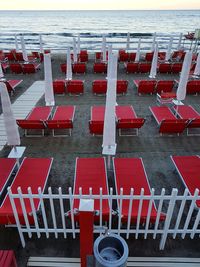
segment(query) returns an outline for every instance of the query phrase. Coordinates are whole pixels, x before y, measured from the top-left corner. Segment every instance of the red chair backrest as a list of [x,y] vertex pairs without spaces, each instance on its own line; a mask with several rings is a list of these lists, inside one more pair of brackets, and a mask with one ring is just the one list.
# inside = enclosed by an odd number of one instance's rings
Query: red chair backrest
[[61,64],[60,65],[61,71],[64,73],[66,73],[66,69],[67,67],[65,63]]
[[132,128],[136,129],[137,127],[137,129],[141,128],[144,124],[145,123],[145,119],[143,118],[135,118],[133,119],[120,119],[117,123],[117,128],[120,129],[118,128],[123,129],[134,129]]
[[63,81],[53,81],[53,89],[55,94],[64,94],[65,92],[65,82]]
[[156,81],[140,81],[138,85],[138,93],[154,93],[156,85]]
[[95,80],[94,82],[93,80],[92,87],[92,92],[98,94],[103,94],[101,93],[105,94],[107,90],[107,80]]
[[160,125],[159,133],[182,133],[186,127],[189,121],[184,119],[174,119],[172,120],[168,119],[164,120],[166,119],[162,120],[161,124]]
[[167,81],[161,80],[163,81],[158,81],[156,87],[156,92],[160,94],[162,92],[171,92],[173,89],[174,85],[174,81]]

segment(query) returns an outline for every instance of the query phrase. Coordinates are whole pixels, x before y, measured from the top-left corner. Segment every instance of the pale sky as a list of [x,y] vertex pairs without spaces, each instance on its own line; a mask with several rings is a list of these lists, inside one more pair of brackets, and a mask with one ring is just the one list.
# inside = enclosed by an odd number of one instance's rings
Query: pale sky
[[200,0],[0,0],[0,10],[121,10],[154,9],[200,9]]

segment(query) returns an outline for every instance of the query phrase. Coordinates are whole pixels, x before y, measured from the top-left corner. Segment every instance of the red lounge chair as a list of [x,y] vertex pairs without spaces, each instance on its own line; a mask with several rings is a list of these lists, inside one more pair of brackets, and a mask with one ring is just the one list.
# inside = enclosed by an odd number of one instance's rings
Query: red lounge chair
[[[57,106],[54,114],[51,120],[47,120],[46,123],[48,128],[51,129],[54,137],[59,136],[71,136],[72,131],[73,127],[73,123],[75,111],[75,106]],[[56,134],[56,130],[60,131],[61,130],[65,129],[64,130],[68,129],[67,130],[67,135],[66,133],[64,134]]]
[[39,70],[40,64],[36,64],[30,63],[27,64],[27,63],[23,64],[22,63],[23,73],[26,74],[35,73]]
[[14,61],[15,59],[14,53],[11,51],[9,52],[5,52],[4,55],[5,53],[5,57],[7,57],[9,61]]
[[158,72],[161,73],[171,73],[171,68],[172,64],[168,63],[160,63],[158,67]]
[[8,158],[0,158],[0,206],[2,202],[2,201],[5,196],[5,195],[7,192],[6,190],[8,185],[10,184],[10,179],[13,172],[16,166],[16,159]]
[[122,51],[120,52],[119,53],[119,61],[121,62],[125,62],[129,61],[129,53],[125,52],[126,51]]
[[[103,53],[101,52],[96,52],[95,55],[95,61],[102,61],[103,59]],[[106,53],[106,60],[108,60],[108,50]]]
[[79,95],[84,93],[84,81],[80,80],[70,80],[72,81],[67,81],[66,84],[66,89],[69,94],[72,94]]
[[151,69],[151,63],[139,63],[139,67],[138,72],[143,73],[149,73]]
[[9,81],[4,81],[4,82],[6,85],[7,89],[10,94],[13,94],[15,90],[16,87],[20,84],[22,84],[20,83],[24,80],[7,80]]
[[171,66],[171,72],[174,73],[180,73],[182,69],[182,65],[184,64],[181,63],[173,63]]
[[147,62],[151,62],[153,59],[154,52],[147,52],[145,56],[145,61]]
[[198,80],[191,80],[189,81],[188,81],[186,89],[188,95],[189,94],[196,94],[200,93],[200,81]]
[[173,104],[173,100],[176,99],[176,93],[174,92],[163,92],[159,93],[161,94],[157,93],[157,100],[158,104],[164,105],[169,104]]
[[[12,193],[16,194],[18,187],[21,187],[22,193],[27,194],[28,187],[32,188],[31,189],[33,194],[38,194],[38,187],[41,187],[43,193],[48,178],[52,163],[53,158],[24,158],[22,163],[11,185]],[[16,224],[15,220],[12,207],[10,201],[8,194],[7,194],[0,208],[0,224],[6,225],[11,224]],[[24,199],[25,208],[27,217],[30,225],[34,223],[34,219],[32,215],[32,210],[31,205],[29,199]],[[21,204],[19,199],[14,200],[19,220],[21,225],[25,224],[24,217]],[[40,200],[35,198],[34,201],[35,212],[39,209],[40,204]]]
[[174,51],[172,55],[172,60],[179,61],[181,61],[182,60],[183,62],[186,52],[182,50],[178,50],[180,51]]
[[139,63],[137,62],[133,63],[135,62],[129,62],[125,63],[125,68],[127,73],[138,73],[139,69]]
[[96,135],[101,135],[103,134],[104,120],[105,110],[105,106],[95,106],[91,107],[91,118],[89,122],[89,129],[91,134]]
[[156,89],[156,93],[160,94],[162,92],[172,92],[172,91],[174,87],[174,82],[172,79],[171,81],[165,80],[159,80],[158,82],[157,80]]
[[159,132],[161,135],[166,133],[168,134],[172,134],[177,133],[178,135],[183,132],[186,128],[188,124],[189,121],[185,119],[177,119],[170,109],[169,107],[165,106],[157,107],[159,106],[155,106],[153,107],[149,107],[150,110],[155,119],[159,126]]
[[155,90],[156,85],[156,81],[154,80],[134,80],[133,82],[137,89],[138,95],[145,94],[153,94]]
[[65,94],[66,90],[65,80],[56,80],[54,81],[53,82],[53,86],[54,94],[58,94],[61,95]]
[[61,64],[60,65],[61,70],[63,73],[67,73],[66,72],[67,67],[65,63]]
[[[194,195],[195,189],[200,189],[200,181],[199,177],[200,169],[200,157],[196,155],[192,156],[171,156],[171,160],[172,160],[179,175],[182,180],[183,183],[188,190],[191,195]],[[197,208],[200,208],[200,200],[197,200],[196,203]]]
[[[28,137],[44,136],[44,131],[46,127],[45,121],[46,122],[49,118],[51,114],[52,108],[53,107],[46,106],[44,107],[34,107],[27,117],[24,119],[17,120],[17,123],[19,127],[25,130],[25,136]],[[35,134],[33,135],[28,134],[28,130],[42,130],[42,135]]]
[[[94,82],[93,80],[92,87],[92,92],[95,94],[106,94],[107,90],[107,80],[95,80]],[[127,92],[128,85],[128,81],[124,80],[117,80],[117,94],[126,94]]]
[[175,106],[174,109],[175,113],[182,119],[186,119],[190,121],[189,122],[187,126],[187,135],[200,135],[197,133],[189,133],[189,129],[194,128],[200,128],[200,114],[191,106],[179,105],[181,106]]
[[[114,174],[116,190],[116,194],[120,196],[120,189],[123,188],[123,195],[130,195],[131,187],[134,191],[134,195],[141,195],[141,189],[144,189],[144,195],[149,196],[151,195],[150,187],[144,166],[143,162],[141,158],[113,158]],[[132,205],[132,209],[130,214],[131,218],[131,223],[137,223],[139,218],[139,223],[142,224],[146,222],[155,223],[157,218],[158,222],[165,220],[165,214],[163,213],[158,214],[154,201],[150,205],[150,200],[143,200],[142,203],[141,213],[139,215],[139,200],[133,200]],[[123,200],[122,204],[121,217],[122,222],[127,222],[129,213],[130,205],[130,200]],[[120,208],[120,200],[117,201],[118,211]],[[148,214],[151,216],[148,218]]]
[[10,66],[9,63],[1,63],[2,69],[5,73],[6,71]]
[[79,56],[80,63],[81,62],[88,62],[88,55],[87,50],[81,50]]
[[163,60],[165,60],[166,54],[166,52],[158,52],[158,59],[162,61]]
[[128,85],[128,81],[126,80],[117,80],[117,94],[126,94],[127,93]]
[[[138,131],[143,125],[145,121],[145,119],[143,118],[138,118],[132,106],[116,106],[117,127],[118,130],[119,128],[119,135],[122,136],[129,136],[138,135]],[[124,134],[123,135],[123,130],[126,130],[126,133]],[[131,128],[134,132],[132,133],[130,132]],[[128,133],[127,131],[128,129]]]
[[23,73],[23,69],[21,64],[19,63],[10,63],[10,66],[11,72],[18,74]]
[[[92,195],[100,195],[100,188],[102,188],[102,195],[108,195],[108,188],[106,170],[106,165],[105,158],[76,158],[76,167],[74,181],[74,186],[73,195],[79,195],[79,188],[82,188],[82,195],[90,195],[90,187],[92,190]],[[102,207],[102,221],[108,221],[109,217],[110,208],[108,199],[104,199],[101,204],[100,199],[94,199],[94,206],[95,214],[94,218],[95,222],[100,222],[100,217],[99,212]],[[79,208],[79,204],[80,200],[75,198],[72,208],[74,212],[75,220],[78,220],[78,213],[76,212]]]
[[[21,52],[15,52],[15,57],[16,61],[22,61],[23,62],[24,61],[23,57],[23,53]],[[35,60],[35,57],[32,55],[28,55],[28,60],[30,61]]]
[[94,63],[93,69],[94,73],[106,73],[107,71],[107,64],[105,63]]
[[136,53],[132,52],[130,53],[129,54],[129,60],[131,61],[135,61],[136,55]]
[[86,73],[86,64],[84,63],[74,63],[72,69],[74,74],[75,73],[81,74]]
[[15,256],[14,251],[10,250],[0,250],[0,266],[5,267],[16,267],[18,266],[16,260]]

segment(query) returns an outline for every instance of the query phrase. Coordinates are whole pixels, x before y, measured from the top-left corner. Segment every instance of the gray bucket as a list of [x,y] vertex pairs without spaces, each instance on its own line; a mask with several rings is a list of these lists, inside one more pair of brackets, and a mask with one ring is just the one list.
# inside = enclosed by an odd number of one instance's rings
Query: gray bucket
[[94,249],[95,267],[123,267],[127,266],[128,252],[128,247],[126,243],[123,238],[118,235],[114,234],[110,234],[106,236],[101,236],[96,239],[94,243]]

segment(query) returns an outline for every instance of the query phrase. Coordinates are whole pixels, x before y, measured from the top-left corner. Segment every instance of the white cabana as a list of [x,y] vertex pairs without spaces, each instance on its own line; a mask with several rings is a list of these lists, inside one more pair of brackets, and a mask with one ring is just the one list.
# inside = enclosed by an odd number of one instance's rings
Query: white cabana
[[115,116],[116,96],[117,75],[117,71],[118,55],[116,54],[112,54],[110,58],[110,60],[108,64],[111,64],[110,69],[108,80],[107,92],[106,99],[106,103],[104,121],[103,137],[103,141],[102,148],[103,146],[102,154],[107,155],[108,157],[108,168],[110,168],[110,159],[111,155],[115,155],[116,151],[116,123],[115,119],[116,115]]
[[156,43],[154,51],[153,59],[152,61],[150,73],[149,77],[152,78],[156,78],[157,73],[158,57],[158,43]]
[[169,41],[167,50],[165,58],[166,61],[169,61],[171,57],[171,53],[173,42],[173,36],[171,36]]
[[180,50],[181,49],[182,39],[183,34],[181,33],[180,33],[178,41],[177,50]]
[[198,55],[195,68],[194,73],[195,76],[200,76],[200,53],[199,51]]
[[106,58],[106,38],[103,34],[102,43],[102,51],[101,49],[102,55],[102,59],[105,63],[107,61]]
[[76,63],[78,61],[77,54],[76,39],[75,36],[73,39],[73,61]]
[[141,36],[138,41],[138,45],[136,55],[135,61],[138,62],[139,62],[140,58],[140,54],[141,40]]
[[54,106],[55,104],[53,88],[52,73],[51,58],[50,54],[44,54],[44,66],[45,84],[45,100],[46,106]]
[[4,75],[1,63],[0,64],[0,79],[4,77]]
[[130,48],[130,33],[128,31],[127,36],[126,49],[127,50],[131,49]]
[[24,61],[28,62],[28,58],[26,49],[25,44],[24,38],[25,37],[21,36],[21,47]]
[[78,34],[77,45],[77,53],[80,54],[80,34]]
[[44,51],[43,46],[42,35],[39,35],[39,41],[40,49],[40,53],[43,53]]
[[156,38],[156,32],[154,32],[153,37],[152,44],[152,46],[151,50],[154,51],[155,50]]
[[180,79],[176,95],[177,97],[178,102],[179,102],[185,99],[186,95],[186,89],[189,75],[190,71],[191,64],[192,60],[192,52],[187,52],[185,56],[181,73],[180,78]]
[[15,36],[15,44],[16,50],[18,53],[19,49],[18,40],[16,33]]
[[67,51],[67,58],[66,73],[66,80],[72,80],[72,71],[71,56],[70,49],[68,46]]

